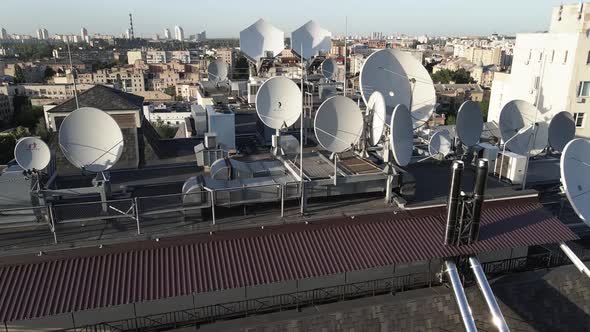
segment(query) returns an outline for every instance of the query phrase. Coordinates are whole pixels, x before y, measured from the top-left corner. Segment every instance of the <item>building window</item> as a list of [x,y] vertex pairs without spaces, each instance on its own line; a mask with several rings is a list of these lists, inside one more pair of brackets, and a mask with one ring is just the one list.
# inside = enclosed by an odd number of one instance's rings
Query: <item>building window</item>
[[564,56],[563,64],[566,64],[568,59],[568,53],[569,53],[566,49]]
[[553,50],[552,53],[551,57],[551,61],[549,62],[553,63],[554,62],[555,54],[555,50]]
[[590,64],[590,52],[589,50],[587,57],[587,64],[586,62],[587,65]]
[[577,129],[578,128],[583,128],[585,123],[585,113],[574,113],[574,121]]
[[579,83],[578,90],[578,97],[590,97],[590,81],[583,81]]

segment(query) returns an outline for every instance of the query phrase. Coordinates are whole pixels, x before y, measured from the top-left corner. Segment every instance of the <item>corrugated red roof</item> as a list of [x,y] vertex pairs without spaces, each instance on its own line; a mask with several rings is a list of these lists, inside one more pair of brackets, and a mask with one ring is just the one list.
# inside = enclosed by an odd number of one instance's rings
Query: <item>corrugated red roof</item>
[[444,217],[441,209],[346,218],[342,217],[322,222],[224,232],[179,238],[167,243],[153,241],[136,244],[135,248],[119,247],[91,253],[81,250],[35,258],[34,262],[14,264],[5,259],[0,267],[0,321],[11,321],[81,310],[177,296],[188,294],[318,276],[433,258],[463,255],[500,249],[543,244],[578,239],[575,235],[556,218],[547,213],[536,200],[516,200],[499,203],[488,203],[484,209],[479,243],[467,246],[451,247],[443,245]]

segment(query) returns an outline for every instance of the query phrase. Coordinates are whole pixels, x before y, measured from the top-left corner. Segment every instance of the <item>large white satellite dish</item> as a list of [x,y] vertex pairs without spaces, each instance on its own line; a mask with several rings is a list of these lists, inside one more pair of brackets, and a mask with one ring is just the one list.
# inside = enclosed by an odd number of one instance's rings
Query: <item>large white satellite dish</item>
[[360,84],[361,95],[366,105],[371,94],[375,91],[381,92],[385,98],[388,109],[392,109],[399,104],[406,105],[410,109],[415,129],[420,126],[429,119],[436,105],[436,97],[433,82],[426,69],[420,62],[407,52],[394,49],[383,49],[372,54],[366,59],[361,69],[359,80]]
[[228,76],[228,66],[226,62],[221,59],[217,59],[209,64],[208,69],[208,80],[217,83],[222,82],[226,80]]
[[574,210],[583,221],[590,227],[590,140],[578,138],[571,141],[566,145],[561,156],[560,165],[561,178],[565,193]]
[[309,21],[299,28],[292,32],[291,37],[291,49],[298,54],[303,50],[303,54],[300,54],[304,59],[309,59],[312,57],[316,56],[321,52],[330,52],[332,45],[331,39],[332,35],[330,31],[323,29],[320,25],[313,21]]
[[314,131],[319,144],[327,150],[336,153],[340,153],[350,149],[355,144],[356,144],[361,136],[363,128],[363,119],[361,111],[355,102],[350,99],[343,96],[335,96],[328,99],[321,104],[316,113],[314,121]]
[[385,101],[383,96],[380,92],[376,91],[370,96],[367,106],[368,111],[372,116],[371,135],[370,139],[372,147],[373,146],[377,145],[380,141],[383,135],[384,128],[386,123],[386,108]]
[[253,24],[240,32],[240,51],[257,64],[261,58],[266,56],[266,52],[270,51],[274,57],[284,50],[284,32],[273,26],[262,19],[260,19]]
[[281,76],[277,76],[269,79],[262,84],[257,93],[256,98],[256,109],[259,117],[264,124],[271,128],[279,130],[292,125],[299,119],[302,109],[302,98],[301,91],[295,82],[285,77]]
[[46,168],[51,159],[51,153],[49,148],[45,142],[39,138],[35,137],[27,137],[25,138],[19,139],[15,146],[14,153],[15,158],[18,165],[25,170],[41,170]]
[[536,107],[528,102],[521,100],[512,100],[503,107],[500,114],[499,123],[499,127],[503,142],[510,151],[521,155],[538,154],[547,146],[548,140],[548,125],[541,118]]
[[483,118],[479,103],[472,101],[465,101],[460,107],[457,115],[456,126],[457,135],[463,144],[469,147],[476,145],[479,141],[483,130]]
[[75,166],[86,171],[98,173],[109,169],[118,161],[122,154],[124,145],[122,132],[118,124],[110,115],[103,111],[95,108],[88,107],[84,107],[71,112],[63,121],[59,129],[59,144],[66,158]]
[[327,58],[322,62],[321,66],[321,70],[322,74],[326,79],[331,80],[337,80],[338,76],[338,65],[336,61],[332,58]]
[[413,151],[413,133],[411,113],[405,105],[397,105],[393,111],[390,122],[390,140],[391,150],[396,163],[400,166],[405,166],[410,163]]
[[548,130],[548,138],[549,144],[554,151],[561,152],[565,148],[566,144],[574,138],[576,129],[574,119],[571,113],[563,111],[558,113],[551,119]]
[[450,135],[447,131],[441,131],[439,132],[435,132],[431,137],[429,141],[429,147],[428,145],[429,154],[434,157],[435,156],[445,157],[451,153],[452,149],[452,139]]

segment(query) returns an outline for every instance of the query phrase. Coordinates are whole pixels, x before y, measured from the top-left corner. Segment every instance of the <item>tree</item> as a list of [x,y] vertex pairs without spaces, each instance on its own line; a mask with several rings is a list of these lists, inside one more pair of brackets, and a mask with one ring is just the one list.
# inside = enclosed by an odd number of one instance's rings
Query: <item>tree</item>
[[164,122],[161,118],[158,118],[156,123],[155,123],[154,127],[158,133],[161,138],[166,139],[172,138],[175,136],[177,129],[165,123]]
[[51,66],[47,66],[44,72],[43,82],[48,82],[56,73]]
[[475,83],[475,82],[471,77],[469,72],[462,68],[459,69],[453,72],[452,79],[456,84],[460,84]]
[[449,115],[447,115],[446,118],[445,124],[448,125],[452,125],[456,124],[456,116],[451,114]]
[[176,97],[176,91],[175,86],[169,86],[164,89],[164,93],[165,93],[169,95],[174,97],[175,95]]
[[15,65],[15,83],[24,83],[26,82],[23,70],[19,65]]
[[447,69],[442,69],[431,75],[431,76],[434,83],[443,84],[449,84],[452,78],[452,71],[451,71]]
[[39,118],[36,125],[35,126],[34,131],[35,135],[40,137],[40,138],[46,142],[48,142],[50,137],[50,133],[46,126],[45,120],[43,117]]
[[432,79],[434,83],[444,84],[448,84],[452,82],[459,84],[476,83],[471,77],[469,72],[462,68],[455,71],[446,69],[442,69],[431,75]]
[[480,107],[484,121],[485,123],[487,120],[488,116],[489,104],[489,100],[482,100],[480,103]]
[[0,164],[5,164],[14,158],[14,148],[16,144],[16,140],[14,135],[10,134],[0,134]]

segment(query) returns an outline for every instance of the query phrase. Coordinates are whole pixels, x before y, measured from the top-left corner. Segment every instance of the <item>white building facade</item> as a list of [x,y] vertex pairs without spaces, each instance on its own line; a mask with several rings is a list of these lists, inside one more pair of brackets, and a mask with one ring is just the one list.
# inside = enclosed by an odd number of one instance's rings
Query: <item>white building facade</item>
[[553,115],[561,111],[568,111],[573,115],[576,122],[576,136],[590,137],[590,124],[586,119],[590,110],[590,4],[577,4],[556,7],[553,12],[550,30],[546,33],[537,33],[517,34],[511,74],[496,74],[492,86],[488,120],[498,122],[501,110],[505,104],[512,100],[519,99],[527,101],[535,105],[539,109],[538,122],[549,122]]

